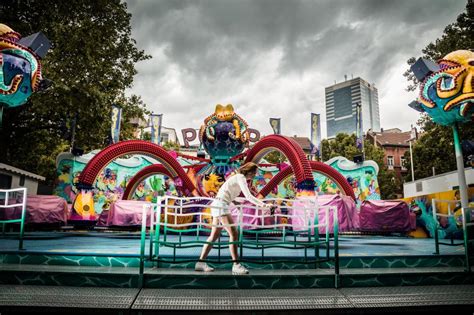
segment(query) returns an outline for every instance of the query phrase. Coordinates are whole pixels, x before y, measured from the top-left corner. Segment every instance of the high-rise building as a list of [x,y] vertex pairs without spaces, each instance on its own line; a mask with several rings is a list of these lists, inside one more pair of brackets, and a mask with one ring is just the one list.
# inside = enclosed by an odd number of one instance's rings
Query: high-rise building
[[326,87],[325,92],[326,107],[327,137],[332,139],[339,133],[346,133],[350,134],[356,132],[356,107],[359,102],[362,107],[362,114],[363,128],[364,132],[370,129],[374,131],[380,131],[380,118],[379,111],[378,92],[374,85],[367,82],[359,77]]

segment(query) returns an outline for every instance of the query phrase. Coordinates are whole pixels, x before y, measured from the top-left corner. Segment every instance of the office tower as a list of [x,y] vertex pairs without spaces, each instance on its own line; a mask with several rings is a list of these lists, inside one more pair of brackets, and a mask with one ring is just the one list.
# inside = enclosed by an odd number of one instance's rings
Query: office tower
[[359,77],[326,87],[325,92],[326,107],[327,137],[332,139],[339,133],[346,133],[350,134],[355,132],[356,128],[356,107],[359,102],[362,107],[362,112],[363,128],[364,132],[370,129],[374,131],[380,131],[380,122],[378,96],[378,92],[374,85],[367,82]]

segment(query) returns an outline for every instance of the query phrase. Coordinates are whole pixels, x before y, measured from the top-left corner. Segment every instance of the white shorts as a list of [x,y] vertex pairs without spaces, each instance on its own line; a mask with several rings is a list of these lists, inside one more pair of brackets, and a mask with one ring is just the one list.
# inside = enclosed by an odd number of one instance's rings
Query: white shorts
[[219,217],[225,215],[230,214],[229,205],[223,201],[218,199],[216,199],[209,205],[213,207],[211,207],[211,213],[212,217]]

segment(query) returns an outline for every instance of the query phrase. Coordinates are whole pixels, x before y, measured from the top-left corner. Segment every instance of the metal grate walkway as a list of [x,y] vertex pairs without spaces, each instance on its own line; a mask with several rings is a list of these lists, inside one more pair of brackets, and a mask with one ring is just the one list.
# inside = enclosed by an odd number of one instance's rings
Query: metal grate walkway
[[262,289],[246,290],[227,289],[223,290],[193,289],[151,289],[76,287],[11,285],[0,285],[0,314],[20,314],[27,310],[47,310],[51,313],[61,310],[70,315],[89,309],[95,311],[114,311],[118,314],[141,314],[176,311],[180,312],[189,311],[206,312],[210,311],[233,312],[252,311],[277,312],[320,311],[345,314],[357,314],[379,310],[391,311],[404,310],[421,310],[433,313],[450,310],[458,314],[462,311],[472,314],[474,310],[474,285],[413,286],[328,289],[294,289],[266,290]]

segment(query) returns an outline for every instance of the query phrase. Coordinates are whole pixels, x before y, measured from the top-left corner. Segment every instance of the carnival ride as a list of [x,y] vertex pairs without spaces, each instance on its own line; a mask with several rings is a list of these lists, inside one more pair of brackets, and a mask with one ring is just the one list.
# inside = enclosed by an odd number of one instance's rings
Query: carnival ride
[[23,105],[33,93],[45,89],[50,84],[49,80],[43,79],[40,60],[45,56],[50,46],[49,40],[41,32],[22,38],[22,36],[6,25],[0,23],[0,128],[2,121],[2,116],[3,108],[11,108]]
[[[85,196],[90,195],[97,179],[109,163],[125,155],[136,154],[148,156],[159,162],[148,166],[137,172],[126,184],[122,199],[130,199],[139,184],[149,177],[157,174],[161,174],[173,179],[179,196],[196,196],[209,197],[213,195],[227,177],[243,163],[252,162],[262,165],[270,165],[263,158],[272,151],[277,150],[287,158],[289,164],[273,165],[281,170],[267,182],[257,193],[260,198],[264,198],[286,179],[291,176],[295,177],[294,186],[297,196],[314,196],[316,187],[313,172],[318,173],[330,179],[337,186],[340,193],[356,199],[353,188],[344,176],[332,167],[324,163],[315,161],[309,161],[301,147],[291,138],[279,135],[268,135],[249,148],[248,124],[238,115],[234,111],[231,104],[225,106],[217,105],[215,113],[206,118],[200,130],[199,136],[203,147],[209,155],[210,159],[201,158],[177,154],[182,158],[191,161],[186,170],[173,155],[157,144],[141,140],[134,140],[122,141],[111,145],[99,152],[89,161],[80,174],[76,186],[81,192],[77,194],[74,204],[74,211],[83,217],[92,210],[90,203],[84,202]],[[205,183],[211,176],[221,180],[214,183],[212,190]]]

